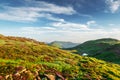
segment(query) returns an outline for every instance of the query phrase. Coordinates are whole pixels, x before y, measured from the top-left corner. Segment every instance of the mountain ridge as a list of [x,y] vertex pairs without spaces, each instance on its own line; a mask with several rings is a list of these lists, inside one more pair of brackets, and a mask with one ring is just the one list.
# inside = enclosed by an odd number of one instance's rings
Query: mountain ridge
[[74,47],[80,44],[81,43],[75,43],[68,41],[54,41],[48,44],[48,45],[60,48],[69,48]]

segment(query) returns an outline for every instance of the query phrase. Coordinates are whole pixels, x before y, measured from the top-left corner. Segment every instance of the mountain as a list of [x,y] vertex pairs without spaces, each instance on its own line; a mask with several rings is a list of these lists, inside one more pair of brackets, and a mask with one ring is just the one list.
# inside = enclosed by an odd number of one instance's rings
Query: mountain
[[61,41],[54,41],[48,44],[48,45],[60,48],[69,48],[74,47],[80,44],[78,43],[69,42]]
[[105,39],[92,40],[85,42],[73,48],[70,48],[70,50],[75,50],[78,52],[75,52],[81,54],[79,55],[88,54],[88,56],[90,56],[100,59],[111,62],[118,63],[120,64],[120,41],[116,39],[108,38],[103,38]]
[[53,47],[46,45],[45,43],[36,41],[36,40],[18,37],[6,37],[2,35],[0,35],[0,80],[119,80],[120,78],[120,65],[116,64],[110,63],[100,60],[90,57],[85,57],[75,54],[70,53],[70,52]]

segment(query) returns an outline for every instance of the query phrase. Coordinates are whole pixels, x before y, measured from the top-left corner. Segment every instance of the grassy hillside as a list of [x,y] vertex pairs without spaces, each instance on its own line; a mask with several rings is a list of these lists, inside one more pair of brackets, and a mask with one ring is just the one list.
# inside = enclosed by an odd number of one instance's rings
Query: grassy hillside
[[0,35],[0,80],[41,80],[41,79],[44,80],[119,80],[120,78],[120,65],[115,64],[111,63],[108,63],[104,61],[89,57],[83,57],[76,54],[73,54],[69,52],[53,47],[51,47],[41,42],[35,41],[35,40],[17,37],[6,37],[2,35]]
[[72,50],[76,50],[77,52],[78,53],[82,55],[83,53],[87,53],[88,55],[89,56],[96,57],[96,58],[111,62],[118,63],[120,63],[120,41],[115,39],[107,38],[103,39],[101,39],[88,41],[73,48],[70,49]]

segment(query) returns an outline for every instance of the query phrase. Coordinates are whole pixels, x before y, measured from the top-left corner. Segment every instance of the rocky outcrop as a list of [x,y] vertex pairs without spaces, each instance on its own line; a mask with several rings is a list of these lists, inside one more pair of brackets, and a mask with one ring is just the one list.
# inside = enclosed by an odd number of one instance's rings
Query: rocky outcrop
[[[36,70],[35,72],[30,72],[32,71],[28,70],[25,68],[21,66],[17,67],[15,67],[15,73],[3,76],[0,76],[0,80],[44,80],[42,79],[49,80],[59,80],[57,79],[61,80],[65,80],[65,78],[59,73],[54,70],[47,70],[45,74],[41,75],[39,74],[40,72],[40,70]],[[48,72],[50,73],[47,73]]]
[[50,74],[45,74],[46,77],[50,80],[55,80],[55,76]]

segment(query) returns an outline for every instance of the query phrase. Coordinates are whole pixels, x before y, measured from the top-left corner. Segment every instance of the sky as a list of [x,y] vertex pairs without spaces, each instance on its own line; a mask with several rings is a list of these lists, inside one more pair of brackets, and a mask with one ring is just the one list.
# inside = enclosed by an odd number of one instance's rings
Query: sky
[[14,36],[25,37],[35,39],[39,41],[45,42],[60,41],[65,41],[78,42],[80,43],[85,41],[103,38],[111,38],[120,39],[120,0],[0,0],[0,34],[2,34],[8,36]]

